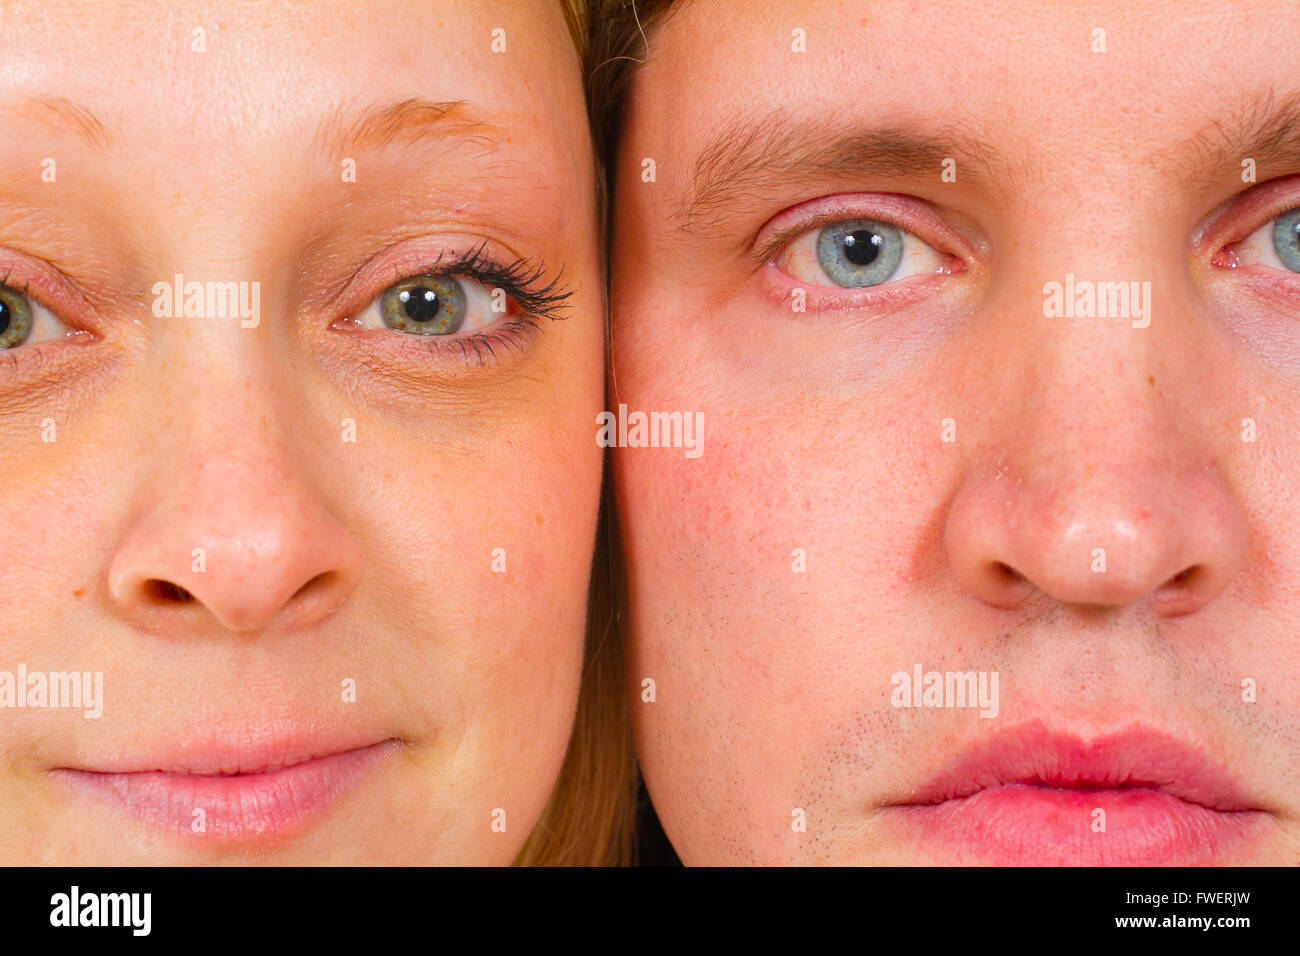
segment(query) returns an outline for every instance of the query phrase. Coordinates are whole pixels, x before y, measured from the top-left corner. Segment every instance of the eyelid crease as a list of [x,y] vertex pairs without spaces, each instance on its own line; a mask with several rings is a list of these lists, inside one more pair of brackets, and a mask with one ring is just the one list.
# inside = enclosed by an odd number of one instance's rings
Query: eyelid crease
[[55,264],[45,259],[18,251],[9,247],[0,246],[0,269],[4,270],[0,284],[15,288],[10,282],[16,271],[20,276],[24,286],[17,290],[49,310],[62,322],[83,331],[88,331],[71,317],[79,310],[87,316],[99,316],[103,307],[93,301],[84,288],[72,280]]

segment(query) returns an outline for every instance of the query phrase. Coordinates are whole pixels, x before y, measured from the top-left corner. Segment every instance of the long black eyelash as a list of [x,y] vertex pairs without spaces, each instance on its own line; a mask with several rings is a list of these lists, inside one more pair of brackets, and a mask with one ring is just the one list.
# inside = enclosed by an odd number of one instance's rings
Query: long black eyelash
[[448,258],[441,256],[423,271],[428,274],[448,274],[465,276],[490,287],[500,288],[516,302],[527,316],[533,319],[563,320],[569,316],[570,302],[574,290],[565,286],[563,280],[563,265],[554,276],[547,279],[545,266],[522,257],[506,263],[492,259],[486,253],[485,241],[468,252]]

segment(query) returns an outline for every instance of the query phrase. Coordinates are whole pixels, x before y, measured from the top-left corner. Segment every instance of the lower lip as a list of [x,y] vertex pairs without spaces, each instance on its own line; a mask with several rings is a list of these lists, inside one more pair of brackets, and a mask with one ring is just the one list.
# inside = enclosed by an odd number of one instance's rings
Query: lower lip
[[968,796],[933,804],[895,807],[905,826],[944,859],[1001,865],[1149,866],[1216,862],[1264,823],[1265,813],[1258,811],[1218,811],[1151,789],[1074,789],[1025,784],[991,786]]
[[147,823],[194,837],[226,842],[264,839],[297,834],[344,796],[395,752],[396,741],[386,741],[370,746],[306,761],[269,772],[228,775],[203,775],[163,772],[111,773],[63,769],[51,772],[74,790]]

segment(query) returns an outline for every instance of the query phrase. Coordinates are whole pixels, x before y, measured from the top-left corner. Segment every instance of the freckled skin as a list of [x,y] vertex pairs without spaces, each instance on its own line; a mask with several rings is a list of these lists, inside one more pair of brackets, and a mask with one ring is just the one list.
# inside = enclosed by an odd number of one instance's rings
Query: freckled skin
[[[615,199],[612,405],[703,411],[708,439],[701,459],[662,449],[616,449],[615,489],[628,573],[629,684],[640,763],[665,831],[687,864],[997,862],[917,843],[877,811],[926,783],[948,759],[1005,728],[1036,719],[1088,739],[1136,722],[1176,735],[1232,774],[1273,823],[1210,862],[1289,865],[1300,862],[1300,591],[1299,381],[1284,329],[1300,317],[1297,295],[1264,311],[1242,276],[1192,261],[1195,225],[1244,188],[1235,162],[1205,189],[1182,186],[1153,161],[1272,83],[1281,98],[1297,88],[1289,37],[1300,21],[1286,4],[1186,13],[1182,4],[1055,6],[1016,11],[985,3],[877,6],[863,19],[856,3],[726,5],[703,0],[684,6],[655,30],[629,99]],[[824,195],[877,192],[914,195],[973,229],[981,251],[934,296],[884,313],[794,313],[763,296],[752,265],[734,255],[766,218]],[[988,142],[1010,171],[984,189],[958,168],[957,179],[832,176],[793,183],[734,229],[722,215],[703,239],[671,228],[697,155],[717,130],[717,117],[752,113],[878,127],[908,123],[939,134],[959,126]],[[926,670],[999,672],[999,716],[891,707],[891,675],[920,663]],[[1152,282],[1153,322],[1044,318],[1043,284],[1078,277]],[[1240,420],[1267,421],[1256,444],[1242,443]],[[640,181],[640,158],[657,158],[657,183]],[[1091,29],[1107,28],[1108,53],[1090,51]],[[807,53],[790,53],[792,27],[807,30]],[[640,702],[642,678],[656,679],[657,702]],[[1091,571],[1093,548],[1106,550],[1106,574]],[[1242,701],[1243,679],[1259,684],[1258,701]],[[794,548],[806,551],[806,572],[792,571]],[[1186,70],[1185,50],[1198,49],[1202,67]],[[941,441],[943,420],[955,421],[956,441]],[[791,829],[795,810],[806,813],[806,832]]]
[[[577,56],[557,5],[386,2],[339,5],[145,4],[87,9],[84,4],[12,5],[5,13],[0,111],[44,95],[86,104],[109,132],[103,153],[30,118],[0,145],[0,247],[56,263],[96,305],[70,307],[67,321],[95,334],[88,346],[42,345],[22,377],[0,376],[0,554],[17,575],[0,601],[0,666],[104,672],[104,714],[97,722],[65,710],[0,710],[0,862],[11,864],[328,863],[509,863],[520,851],[552,790],[569,739],[582,661],[585,605],[602,465],[591,424],[603,401],[603,336],[591,161]],[[237,849],[159,832],[59,790],[46,771],[215,727],[233,733],[285,718],[370,740],[400,737],[408,746],[302,833]],[[488,241],[563,272],[574,292],[568,317],[478,369],[447,355],[386,350],[376,338],[334,328],[339,311],[378,297],[394,273],[345,306],[339,291],[372,258],[427,237],[432,260],[442,243]],[[358,151],[354,183],[313,146],[316,128],[342,104],[353,110],[417,97],[464,102],[495,127],[494,142]],[[260,325],[153,316],[151,287],[178,273],[197,280],[261,282]],[[507,29],[510,56],[490,52],[492,28]],[[43,156],[58,159],[57,183],[37,179]],[[39,209],[17,212],[15,203],[43,188]],[[206,27],[206,51],[190,49],[194,27]],[[506,551],[507,572],[492,572],[494,548]],[[355,679],[356,703],[341,701],[344,680]],[[494,809],[506,811],[506,832],[492,832]],[[58,426],[55,442],[40,440],[44,419]]]

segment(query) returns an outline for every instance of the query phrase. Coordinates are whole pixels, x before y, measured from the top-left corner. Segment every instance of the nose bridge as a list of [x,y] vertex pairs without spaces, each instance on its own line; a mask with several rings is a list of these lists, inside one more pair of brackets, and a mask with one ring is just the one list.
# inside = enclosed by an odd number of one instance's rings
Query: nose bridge
[[1161,365],[1182,346],[1178,326],[1189,308],[1178,268],[1158,230],[1135,222],[1135,189],[1131,186],[1111,187],[1084,176],[1077,190],[1043,199],[1025,212],[1033,228],[1018,230],[999,261],[1003,268],[991,291],[988,315],[998,340],[1006,344],[1003,359],[996,363],[1000,387],[1017,397],[1032,439],[1045,455],[1087,470],[1089,456],[1105,450],[1139,451],[1151,444],[1150,433],[1168,425],[1159,407]]
[[285,420],[285,409],[278,407],[277,386],[255,375],[220,376],[197,383],[172,401],[166,438],[173,451],[160,465],[161,484],[155,501],[168,503],[171,519],[194,534],[196,547],[219,548],[236,544],[261,549],[256,542],[273,538],[284,528],[307,518],[311,508],[310,478],[301,470]]
[[182,316],[156,320],[166,325],[154,336],[158,344],[151,372],[158,389],[150,402],[163,409],[159,432],[177,452],[176,456],[160,463],[171,487],[204,490],[222,484],[232,492],[241,485],[279,484],[285,476],[290,449],[285,419],[293,394],[285,388],[270,349],[266,327],[243,328],[237,320]]
[[[1060,487],[1084,491],[1098,484],[1146,485],[1154,475],[1168,475],[1184,466],[1180,459],[1190,451],[1166,393],[1174,385],[1165,380],[1164,361],[1151,329],[1133,329],[1101,319],[1068,319],[1038,316],[1033,321],[1039,325],[1016,360],[1002,366],[1002,385],[1013,406],[1020,425],[1006,438],[1025,478],[1052,478]],[[1133,489],[1144,496],[1145,489]]]

